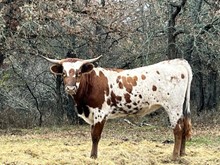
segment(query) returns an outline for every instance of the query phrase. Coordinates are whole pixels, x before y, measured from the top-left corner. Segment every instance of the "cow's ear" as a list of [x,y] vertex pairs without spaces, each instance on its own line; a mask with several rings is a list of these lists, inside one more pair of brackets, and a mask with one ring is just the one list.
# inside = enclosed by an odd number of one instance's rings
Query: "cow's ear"
[[83,73],[87,73],[93,70],[94,66],[92,63],[87,63],[82,65],[80,70],[82,74]]
[[51,66],[50,69],[51,72],[57,75],[62,75],[63,71],[63,69],[62,65],[59,64],[55,64]]

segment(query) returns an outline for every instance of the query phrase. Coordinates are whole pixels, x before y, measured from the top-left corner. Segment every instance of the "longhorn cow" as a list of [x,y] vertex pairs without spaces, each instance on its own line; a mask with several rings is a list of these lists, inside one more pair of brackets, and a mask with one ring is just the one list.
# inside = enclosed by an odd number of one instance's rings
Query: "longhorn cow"
[[91,125],[92,148],[91,153],[91,158],[97,158],[98,149],[98,145],[104,125],[107,119],[126,116],[144,116],[156,110],[161,107],[167,112],[174,135],[174,141],[173,158],[174,160],[185,154],[185,143],[191,136],[190,99],[190,90],[192,78],[192,71],[190,66],[186,60],[182,59],[178,59],[163,61],[153,65],[126,70],[105,68],[97,67],[96,69],[92,63],[98,60],[101,56],[95,58],[86,60],[75,58],[68,58],[60,60],[57,60],[44,57],[45,59],[53,64],[50,68],[51,72],[57,75],[62,75],[66,93],[72,96],[76,104],[78,115]]

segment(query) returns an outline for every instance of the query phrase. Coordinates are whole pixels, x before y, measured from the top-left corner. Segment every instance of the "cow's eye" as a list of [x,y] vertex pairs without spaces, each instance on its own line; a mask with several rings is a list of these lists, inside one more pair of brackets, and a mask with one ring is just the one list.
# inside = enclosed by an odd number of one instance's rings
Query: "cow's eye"
[[81,72],[79,71],[78,70],[76,77],[80,77],[81,76]]
[[63,72],[63,77],[66,77],[67,76],[66,72]]

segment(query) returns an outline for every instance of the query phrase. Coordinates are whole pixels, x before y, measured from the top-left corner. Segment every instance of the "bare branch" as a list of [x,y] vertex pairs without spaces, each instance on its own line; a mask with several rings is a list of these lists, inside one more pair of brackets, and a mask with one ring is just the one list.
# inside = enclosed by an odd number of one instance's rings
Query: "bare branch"
[[218,3],[220,3],[220,1],[217,1],[211,2],[207,0],[204,0],[207,4],[213,7],[217,10],[219,10],[220,8],[220,7]]
[[175,32],[174,32],[173,36],[176,37],[180,34],[186,33],[185,32],[185,30],[181,29],[179,30]]
[[27,82],[25,79],[24,81],[24,79],[16,70],[12,62],[11,61],[12,67],[12,68],[14,72],[19,78],[20,79],[23,81],[27,89],[28,90],[35,101],[36,105],[36,108],[40,115],[39,127],[40,126],[41,128],[42,122],[42,113],[39,107],[39,103],[37,98],[34,94]]
[[173,20],[174,19],[176,18],[176,17],[180,12],[183,6],[185,5],[186,1],[187,0],[182,0],[181,4],[179,5],[175,3],[171,2],[170,3],[171,6],[176,8],[176,9],[172,14],[171,16]]
[[212,28],[213,28],[214,25],[220,24],[219,20],[220,20],[219,18],[216,18],[216,19],[211,22],[211,23],[204,26],[200,33],[201,34],[203,34],[208,31]]

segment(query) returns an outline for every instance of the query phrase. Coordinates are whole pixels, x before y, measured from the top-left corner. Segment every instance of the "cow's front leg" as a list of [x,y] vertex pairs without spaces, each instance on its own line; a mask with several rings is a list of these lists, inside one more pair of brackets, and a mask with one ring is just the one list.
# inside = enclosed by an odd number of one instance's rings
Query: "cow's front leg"
[[91,130],[92,144],[92,148],[90,157],[95,159],[96,157],[97,159],[98,149],[98,144],[101,137],[101,135],[105,122],[105,120],[101,121],[103,122],[99,122],[91,126]]

